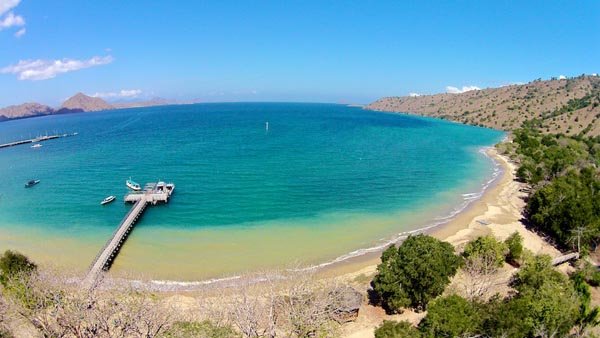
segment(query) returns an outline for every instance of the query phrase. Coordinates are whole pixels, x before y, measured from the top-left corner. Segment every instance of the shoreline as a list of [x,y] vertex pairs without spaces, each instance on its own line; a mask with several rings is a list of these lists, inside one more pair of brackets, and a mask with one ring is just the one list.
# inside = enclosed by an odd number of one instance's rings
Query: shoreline
[[[506,157],[500,155],[495,146],[481,148],[479,152],[484,154],[501,170],[489,180],[481,192],[481,196],[470,201],[457,212],[445,217],[439,222],[414,230],[398,233],[395,238],[384,244],[373,247],[359,249],[339,256],[332,260],[310,266],[293,269],[282,268],[280,271],[291,274],[295,273],[310,272],[321,278],[355,277],[361,274],[375,273],[382,252],[390,245],[399,243],[410,234],[424,233],[449,242],[455,246],[461,242],[467,243],[470,239],[491,233],[483,225],[475,222],[482,218],[490,203],[497,199],[502,189],[509,183],[514,181],[514,168]],[[235,286],[237,281],[250,282],[260,283],[262,279],[259,273],[244,273],[240,274],[202,280],[190,281],[165,280],[149,279],[145,280],[113,277],[113,280],[129,281],[141,284],[150,289],[158,291],[170,292],[199,290],[205,287],[226,287]]]
[[[451,218],[445,223],[426,229],[422,229],[415,232],[428,234],[440,240],[446,241],[450,243],[455,247],[479,236],[483,236],[491,233],[487,226],[479,223],[476,221],[484,221],[484,216],[490,204],[499,198],[500,193],[509,183],[514,181],[514,167],[505,156],[499,154],[496,148],[492,147],[485,148],[485,154],[495,163],[499,165],[501,169],[500,173],[483,192],[483,194]],[[384,249],[380,249],[360,256],[350,258],[344,261],[323,268],[320,274],[326,277],[344,276],[349,274],[355,276],[362,274],[374,273],[378,264],[380,263],[380,256]],[[397,244],[402,240],[400,239],[394,244]]]
[[[313,265],[296,268],[279,267],[279,271],[289,274],[307,272],[313,273],[319,277],[338,277],[348,273],[360,271],[365,269],[374,271],[382,251],[390,245],[399,243],[410,234],[417,233],[426,233],[443,240],[456,235],[462,231],[477,232],[481,235],[487,233],[477,229],[469,229],[468,223],[483,212],[488,200],[494,198],[498,193],[499,186],[504,185],[507,180],[512,180],[511,169],[506,159],[501,156],[494,147],[482,147],[477,151],[489,158],[499,170],[486,182],[482,182],[482,190],[472,195],[478,195],[472,199],[468,198],[451,213],[417,229],[398,233],[387,242],[371,247],[363,248],[345,253],[331,260],[318,262]],[[127,282],[144,285],[148,288],[159,291],[190,291],[208,286],[231,285],[240,280],[246,280],[253,275],[258,283],[261,279],[257,272],[252,273],[248,271],[239,274],[225,275],[214,278],[192,280],[162,279],[156,278],[131,275],[107,275],[108,278],[118,283]]]
[[[499,154],[496,148],[489,148],[486,153],[502,166],[502,173],[493,184],[486,190],[484,194],[447,223],[424,232],[438,239],[452,244],[456,250],[461,250],[466,243],[481,236],[492,235],[501,242],[517,231],[524,239],[523,246],[535,254],[546,254],[553,258],[561,255],[560,251],[547,242],[538,234],[526,228],[522,221],[527,193],[522,190],[526,185],[515,180],[517,167],[506,156]],[[350,260],[323,270],[320,275],[326,278],[341,278],[347,280],[353,280],[362,275],[369,277],[376,273],[377,266],[380,262],[381,250]]]

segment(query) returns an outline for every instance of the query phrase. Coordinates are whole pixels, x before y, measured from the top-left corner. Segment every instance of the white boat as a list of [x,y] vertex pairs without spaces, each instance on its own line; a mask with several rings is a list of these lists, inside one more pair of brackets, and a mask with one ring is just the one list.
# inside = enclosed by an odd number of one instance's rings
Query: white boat
[[166,184],[166,189],[169,195],[170,196],[174,191],[175,185],[173,183],[170,183]]
[[42,144],[39,143],[35,143],[35,144],[30,147],[33,148],[38,148],[42,147]]
[[131,181],[131,177],[130,179],[126,180],[126,186],[130,189],[135,191],[139,191],[141,190],[141,186],[137,183],[132,180]]
[[32,180],[28,181],[25,185],[25,188],[30,188],[38,184],[39,182],[40,184],[40,180]]
[[155,190],[158,192],[166,192],[170,197],[173,192],[175,187],[173,183],[168,183],[168,184],[162,181],[159,181],[156,185]]
[[109,196],[107,197],[99,204],[103,205],[107,204],[115,200],[116,197],[114,196]]

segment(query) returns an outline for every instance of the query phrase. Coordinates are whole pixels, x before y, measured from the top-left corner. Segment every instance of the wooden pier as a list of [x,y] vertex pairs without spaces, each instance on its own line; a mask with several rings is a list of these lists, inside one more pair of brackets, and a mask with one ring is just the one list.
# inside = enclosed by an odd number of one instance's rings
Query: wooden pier
[[101,273],[109,269],[119,253],[127,238],[133,229],[136,222],[142,215],[146,208],[149,204],[154,205],[160,202],[167,203],[174,189],[174,184],[165,185],[164,182],[147,184],[144,191],[136,192],[132,192],[125,196],[124,201],[134,203],[132,207],[122,220],[112,235],[100,251],[90,266],[88,273],[83,282],[84,286],[89,288],[95,285]]
[[76,133],[72,133],[74,134],[59,134],[53,135],[39,136],[35,138],[31,139],[27,139],[18,141],[11,142],[3,144],[0,144],[0,149],[24,144],[41,142],[59,138],[63,137],[74,136],[78,134]]

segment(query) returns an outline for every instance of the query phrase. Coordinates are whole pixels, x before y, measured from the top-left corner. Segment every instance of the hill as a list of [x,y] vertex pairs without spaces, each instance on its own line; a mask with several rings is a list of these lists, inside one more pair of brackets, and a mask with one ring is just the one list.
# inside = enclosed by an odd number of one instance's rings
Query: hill
[[48,115],[107,110],[156,106],[176,103],[176,102],[160,98],[156,98],[148,101],[132,102],[123,102],[111,104],[100,98],[86,95],[82,93],[78,93],[69,98],[58,108],[54,108],[37,103],[27,103],[5,107],[0,109],[0,122],[9,120]]
[[511,130],[521,127],[524,122],[535,122],[542,131],[549,133],[563,133],[569,135],[584,134],[590,136],[600,136],[600,76],[582,76],[566,79],[538,80],[525,84],[469,91],[458,94],[449,93],[406,97],[384,97],[370,104],[364,108],[381,111],[400,112],[447,119],[462,123],[506,130]]
[[167,100],[168,99],[158,98],[153,98],[153,99],[145,101],[141,101],[123,102],[113,103],[113,106],[117,109],[135,108],[146,107],[156,106],[167,105],[175,103],[175,102]]
[[77,93],[77,94],[68,99],[62,104],[61,108],[70,110],[89,111],[93,111],[108,110],[115,108],[102,99],[97,97],[91,97],[86,95],[82,93]]
[[31,117],[50,114],[54,112],[52,108],[48,106],[36,103],[25,103],[23,104],[10,106],[0,109],[0,121],[12,119]]

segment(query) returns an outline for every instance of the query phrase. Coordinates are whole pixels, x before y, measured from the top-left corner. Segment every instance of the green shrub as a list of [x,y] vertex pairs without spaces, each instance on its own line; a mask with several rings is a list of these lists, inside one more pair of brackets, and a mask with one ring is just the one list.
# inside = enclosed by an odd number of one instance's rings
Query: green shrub
[[496,267],[501,267],[505,259],[506,252],[508,251],[507,247],[504,243],[497,241],[493,236],[482,236],[472,241],[468,242],[464,249],[463,256],[468,260],[479,260],[492,263]]
[[595,287],[600,286],[600,271],[595,271],[588,280],[588,282],[590,285]]
[[524,249],[523,244],[523,238],[518,232],[514,232],[505,240],[505,244],[508,248],[508,253],[505,259],[509,262],[517,262],[522,259]]
[[380,297],[383,306],[390,312],[398,312],[403,307],[411,306],[419,310],[425,309],[429,301],[441,294],[460,265],[461,259],[455,255],[453,245],[425,235],[408,236],[399,248],[392,246],[382,253],[382,263],[378,265],[378,272],[372,282],[373,289]]
[[37,265],[32,262],[25,256],[19,253],[10,250],[6,250],[2,256],[0,256],[0,283],[5,284],[8,279],[12,277],[15,277],[20,274],[29,274],[37,269]]
[[595,172],[590,169],[583,169],[579,172],[571,171],[565,175],[557,178],[534,193],[529,200],[527,206],[527,213],[533,226],[551,235],[563,246],[581,246],[581,250],[585,251],[591,247],[600,233],[600,198],[597,197],[600,190],[600,181]]
[[452,337],[473,336],[479,333],[482,322],[482,318],[476,306],[472,303],[457,295],[453,295],[433,301],[429,306],[427,315],[420,324],[420,328],[425,337]]
[[561,273],[553,268],[550,256],[544,255],[538,255],[526,259],[523,265],[511,282],[511,286],[515,288],[517,291],[521,292],[527,289],[538,289],[547,282],[554,281],[558,283],[565,283],[567,278]]
[[410,323],[406,321],[397,322],[385,320],[375,331],[375,338],[416,338],[421,337],[421,333]]

